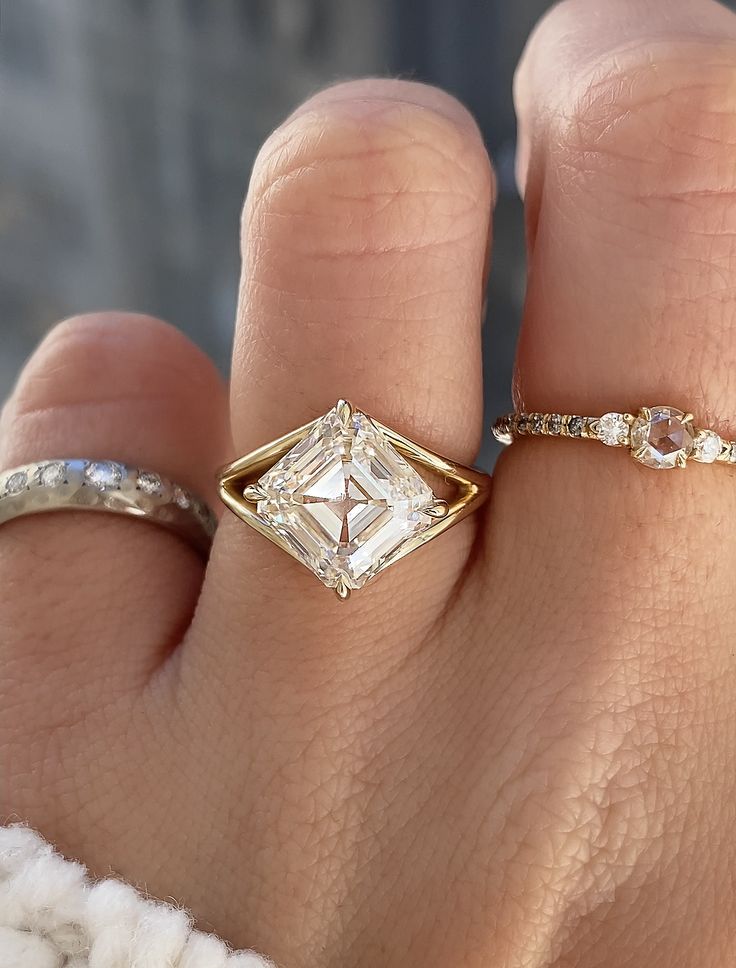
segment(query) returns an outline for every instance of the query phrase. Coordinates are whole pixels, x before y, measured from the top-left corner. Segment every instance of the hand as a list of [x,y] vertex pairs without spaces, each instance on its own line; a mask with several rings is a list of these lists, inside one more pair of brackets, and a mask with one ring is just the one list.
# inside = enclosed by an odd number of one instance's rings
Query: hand
[[[305,570],[229,514],[223,517],[207,570],[182,542],[156,528],[115,517],[69,514],[16,520],[0,530],[1,812],[24,820],[100,874],[111,868],[160,897],[173,896],[235,945],[253,945],[289,968],[482,968],[691,968],[724,968],[736,961],[736,904],[733,891],[736,706],[734,577],[736,485],[729,469],[700,466],[660,475],[598,445],[536,439],[513,446],[497,467],[491,504],[342,605]],[[25,369],[3,416],[0,467],[48,456],[108,456],[158,470],[213,499],[213,469],[325,411],[342,395],[407,435],[463,462],[472,461],[481,433],[480,312],[493,189],[489,163],[473,121],[448,95],[413,83],[370,80],[333,87],[305,104],[268,140],[256,163],[243,220],[243,277],[229,397],[212,367],[182,334],[155,320],[112,313],[75,319],[54,329]],[[528,409],[591,413],[661,402],[692,409],[699,421],[736,437],[733,304],[736,107],[736,20],[709,1],[569,0],[547,16],[529,45],[517,78],[521,150],[518,178],[526,194],[531,272],[518,364],[518,395]]]

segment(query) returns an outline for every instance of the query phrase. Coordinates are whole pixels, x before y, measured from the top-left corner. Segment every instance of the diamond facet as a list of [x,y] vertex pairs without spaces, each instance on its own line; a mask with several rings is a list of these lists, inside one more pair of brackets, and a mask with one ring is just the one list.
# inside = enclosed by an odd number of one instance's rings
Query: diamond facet
[[66,474],[65,464],[61,462],[52,462],[44,466],[41,470],[39,476],[39,483],[44,487],[54,487],[59,485],[64,482]]
[[112,462],[104,461],[96,461],[87,465],[85,469],[85,477],[89,483],[100,490],[105,490],[119,487],[122,479],[122,471],[120,466]]
[[605,413],[596,423],[596,431],[599,439],[608,446],[619,446],[627,443],[629,438],[629,427],[623,415],[619,413]]
[[697,461],[705,463],[712,463],[716,461],[721,452],[722,442],[720,436],[712,431],[706,430],[700,430],[697,435],[694,442],[693,457]]
[[5,489],[6,493],[12,495],[17,494],[26,489],[28,482],[27,473],[24,471],[17,471],[9,476],[6,482]]
[[532,434],[542,434],[544,427],[544,415],[539,413],[535,413],[530,416],[530,426]]
[[318,421],[311,432],[259,479],[258,486],[266,496],[256,504],[258,516],[278,533],[296,557],[329,587],[337,587],[340,581],[349,588],[359,588],[377,573],[390,555],[408,538],[432,525],[434,518],[421,512],[434,503],[435,497],[430,487],[392,445],[384,433],[363,413],[355,410],[346,426],[335,408]]
[[669,469],[682,465],[692,452],[694,443],[694,434],[690,423],[685,421],[685,413],[672,407],[659,406],[639,413],[631,429],[631,447],[633,456],[644,465],[656,469]]
[[584,418],[580,416],[574,415],[569,417],[567,425],[568,434],[572,437],[578,438],[582,436],[585,424]]
[[136,484],[139,489],[148,495],[153,495],[159,492],[162,487],[162,480],[157,474],[147,471],[142,471],[138,473]]
[[174,489],[173,499],[177,506],[183,510],[185,510],[189,508],[191,504],[188,494],[182,488],[177,485]]

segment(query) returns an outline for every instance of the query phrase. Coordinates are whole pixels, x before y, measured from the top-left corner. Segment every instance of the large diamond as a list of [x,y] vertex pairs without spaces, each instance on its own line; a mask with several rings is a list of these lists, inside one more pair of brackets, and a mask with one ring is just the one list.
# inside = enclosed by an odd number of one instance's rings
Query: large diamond
[[631,447],[634,457],[646,466],[658,469],[667,469],[683,465],[685,460],[691,455],[693,449],[694,435],[690,422],[685,422],[685,416],[682,411],[669,407],[655,407],[639,413],[631,429]]
[[306,438],[296,445],[258,481],[258,489],[267,496],[256,503],[258,516],[281,535],[296,556],[329,587],[335,587],[341,578],[351,588],[359,588],[377,573],[388,557],[410,536],[432,525],[432,518],[421,511],[436,501],[432,490],[367,416],[355,410],[344,424],[336,407],[319,420]]

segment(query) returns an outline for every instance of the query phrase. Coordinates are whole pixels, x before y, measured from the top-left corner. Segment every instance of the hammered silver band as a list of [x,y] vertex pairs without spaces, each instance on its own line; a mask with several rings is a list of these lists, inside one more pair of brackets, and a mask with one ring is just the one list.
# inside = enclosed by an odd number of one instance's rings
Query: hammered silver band
[[117,461],[102,460],[58,458],[43,460],[0,472],[0,525],[16,518],[39,513],[68,510],[91,510],[132,516],[161,526],[182,537],[204,556],[208,553],[218,521],[208,505],[189,491],[155,472],[130,466]]

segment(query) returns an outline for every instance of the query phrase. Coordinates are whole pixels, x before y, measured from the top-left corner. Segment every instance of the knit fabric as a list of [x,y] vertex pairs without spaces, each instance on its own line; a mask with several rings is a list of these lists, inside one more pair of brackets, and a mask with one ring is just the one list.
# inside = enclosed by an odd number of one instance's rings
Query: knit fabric
[[234,953],[216,937],[193,930],[188,914],[172,906],[146,899],[129,886],[112,878],[93,882],[82,865],[64,859],[36,833],[22,826],[0,827],[0,968],[273,968],[272,964],[252,951]]

